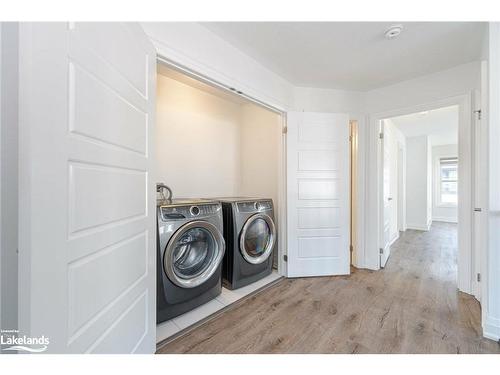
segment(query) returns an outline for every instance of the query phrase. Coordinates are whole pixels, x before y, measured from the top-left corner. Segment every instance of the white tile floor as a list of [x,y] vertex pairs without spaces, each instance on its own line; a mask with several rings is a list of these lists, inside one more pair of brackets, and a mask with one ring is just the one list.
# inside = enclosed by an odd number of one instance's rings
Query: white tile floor
[[212,314],[237,301],[251,293],[276,280],[281,277],[275,270],[272,274],[245,287],[235,290],[230,290],[222,287],[222,293],[214,299],[203,305],[182,315],[157,325],[156,335],[158,343],[186,328],[196,323]]

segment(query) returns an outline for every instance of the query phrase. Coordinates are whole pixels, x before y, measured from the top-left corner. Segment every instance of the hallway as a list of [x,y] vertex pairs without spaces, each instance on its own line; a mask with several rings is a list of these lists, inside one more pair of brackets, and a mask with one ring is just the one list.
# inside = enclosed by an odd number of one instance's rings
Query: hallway
[[456,291],[456,224],[434,222],[429,232],[406,230],[392,248],[392,254],[385,269],[376,271],[354,269],[351,276],[290,279],[284,279],[278,284],[240,303],[230,310],[161,348],[157,353],[500,353],[500,345],[493,341],[482,338],[479,303],[472,297]]

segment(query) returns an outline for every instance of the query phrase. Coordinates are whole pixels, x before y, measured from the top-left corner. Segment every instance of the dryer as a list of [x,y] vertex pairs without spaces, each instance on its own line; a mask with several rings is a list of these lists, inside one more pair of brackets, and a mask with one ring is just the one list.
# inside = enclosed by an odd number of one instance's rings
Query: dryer
[[274,212],[272,199],[246,198],[217,198],[222,204],[224,223],[224,236],[226,243],[226,252],[223,265],[223,285],[230,289],[236,289],[256,281],[272,273],[273,259],[273,253],[277,239],[277,233],[274,221]]
[[221,293],[221,272],[225,249],[225,242],[222,234],[223,228],[223,221],[221,204],[216,201],[200,200],[175,200],[171,201],[157,200],[157,323],[163,322],[186,312],[209,301]]

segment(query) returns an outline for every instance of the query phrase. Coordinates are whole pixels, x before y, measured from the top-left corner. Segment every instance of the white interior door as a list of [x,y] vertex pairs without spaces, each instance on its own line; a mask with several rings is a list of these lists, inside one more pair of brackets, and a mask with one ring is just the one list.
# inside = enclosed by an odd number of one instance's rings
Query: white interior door
[[349,236],[350,211],[349,182],[349,116],[345,114],[290,112],[287,116],[287,162],[288,266],[287,273],[289,277],[335,275],[350,274]]
[[20,27],[20,156],[20,326],[21,334],[37,337],[45,335],[50,341],[46,352],[61,353],[152,353],[155,349],[155,187],[153,179],[153,146],[155,99],[156,55],[153,47],[138,25],[117,23],[25,23]]
[[383,225],[382,230],[382,243],[381,245],[382,251],[380,255],[380,266],[384,267],[390,254],[390,248],[389,244],[390,238],[390,218],[392,198],[390,195],[390,157],[388,143],[385,138],[389,135],[384,130],[384,121],[381,126],[383,136],[381,140],[382,156],[383,154],[382,161],[382,221]]
[[390,254],[390,246],[395,232],[397,233],[397,214],[394,188],[397,183],[394,172],[395,168],[394,164],[397,160],[391,149],[394,142],[393,136],[389,128],[385,125],[384,121],[381,121],[381,134],[383,134],[380,144],[381,144],[382,181],[381,198],[381,221],[383,224],[381,228],[381,240],[380,267],[385,267]]

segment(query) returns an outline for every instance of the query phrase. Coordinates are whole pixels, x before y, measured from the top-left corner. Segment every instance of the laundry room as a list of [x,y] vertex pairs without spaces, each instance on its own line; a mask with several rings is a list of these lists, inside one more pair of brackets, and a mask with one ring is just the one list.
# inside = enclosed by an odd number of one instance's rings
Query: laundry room
[[[280,278],[279,256],[284,237],[281,233],[280,219],[284,214],[284,163],[283,116],[279,111],[256,102],[240,93],[195,76],[176,67],[159,62],[157,68],[157,102],[155,140],[158,220],[157,289],[157,342],[168,342],[189,328],[199,324],[238,300],[271,284]],[[219,259],[221,247],[225,249],[223,260]],[[217,232],[224,235],[220,239]]]

